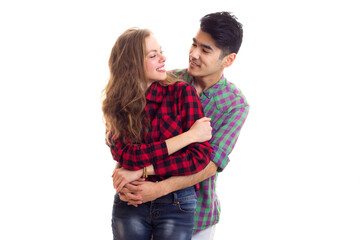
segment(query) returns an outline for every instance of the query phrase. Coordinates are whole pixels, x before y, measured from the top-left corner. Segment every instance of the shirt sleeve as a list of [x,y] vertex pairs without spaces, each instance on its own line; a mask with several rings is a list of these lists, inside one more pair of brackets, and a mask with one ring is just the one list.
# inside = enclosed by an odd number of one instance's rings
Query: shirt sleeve
[[[200,171],[206,167],[210,160],[211,154],[213,150],[211,146],[207,141],[203,143],[193,143],[165,158],[159,159],[153,163],[154,169],[157,176],[177,176],[190,175]],[[188,130],[196,120],[204,116],[200,101],[195,90],[192,86],[186,84],[186,88],[182,90],[180,101],[178,103],[180,107],[180,112],[182,125],[184,132]]]
[[232,151],[235,145],[239,135],[241,129],[247,117],[249,109],[249,104],[245,103],[238,107],[232,109],[228,114],[223,122],[218,129],[214,134],[211,140],[211,144],[214,150],[212,153],[211,160],[219,167],[218,170],[220,172],[225,168],[229,161],[229,155]]
[[138,170],[150,165],[157,160],[165,158],[168,156],[167,145],[166,147],[165,139],[157,142],[146,144],[133,144],[129,143],[127,144],[117,141],[115,145],[110,146],[111,150],[114,160],[118,161],[123,168],[130,170]]

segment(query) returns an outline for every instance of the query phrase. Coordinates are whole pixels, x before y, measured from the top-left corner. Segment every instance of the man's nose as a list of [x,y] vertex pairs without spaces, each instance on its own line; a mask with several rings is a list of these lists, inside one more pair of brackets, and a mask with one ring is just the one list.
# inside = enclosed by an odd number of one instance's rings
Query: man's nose
[[200,53],[199,49],[197,48],[193,49],[190,51],[190,57],[194,59],[199,59]]

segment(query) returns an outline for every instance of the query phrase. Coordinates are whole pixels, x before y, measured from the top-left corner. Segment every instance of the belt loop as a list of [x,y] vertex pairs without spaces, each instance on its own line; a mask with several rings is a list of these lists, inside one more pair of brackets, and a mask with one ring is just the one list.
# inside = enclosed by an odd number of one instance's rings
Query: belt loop
[[176,204],[177,204],[178,201],[177,194],[175,191],[173,194],[173,203]]

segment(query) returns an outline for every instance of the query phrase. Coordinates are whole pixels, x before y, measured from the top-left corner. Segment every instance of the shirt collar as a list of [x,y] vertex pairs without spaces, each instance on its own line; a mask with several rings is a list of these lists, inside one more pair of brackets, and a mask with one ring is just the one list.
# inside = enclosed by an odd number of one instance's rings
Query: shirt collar
[[148,89],[146,95],[146,99],[149,101],[160,103],[161,101],[162,103],[163,97],[165,94],[165,88],[158,83],[157,82],[153,82]]
[[[203,95],[210,99],[216,92],[222,89],[226,86],[226,77],[225,79],[224,75],[223,73],[219,81],[211,87],[205,91],[204,90]],[[193,86],[194,84],[194,77],[191,77],[191,80],[190,82]]]

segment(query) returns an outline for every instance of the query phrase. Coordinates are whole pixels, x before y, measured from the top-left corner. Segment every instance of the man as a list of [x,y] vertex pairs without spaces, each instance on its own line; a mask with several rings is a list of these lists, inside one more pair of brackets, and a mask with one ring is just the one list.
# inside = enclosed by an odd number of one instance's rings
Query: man
[[235,59],[242,42],[243,31],[242,26],[233,15],[228,12],[219,12],[205,15],[201,20],[200,29],[194,38],[189,54],[189,69],[172,71],[176,76],[188,82],[194,86],[198,94],[204,110],[205,116],[211,118],[212,132],[213,136],[209,142],[214,149],[210,164],[201,172],[188,176],[174,176],[160,182],[136,182],[132,184],[127,184],[123,191],[128,193],[121,198],[134,205],[153,200],[174,191],[188,187],[200,182],[200,188],[198,192],[198,196],[193,239],[213,239],[215,226],[219,222],[220,208],[215,189],[218,173],[226,167],[229,161],[228,157],[234,147],[249,110],[249,106],[245,98],[235,85],[228,81],[223,74],[224,69],[231,66]]

